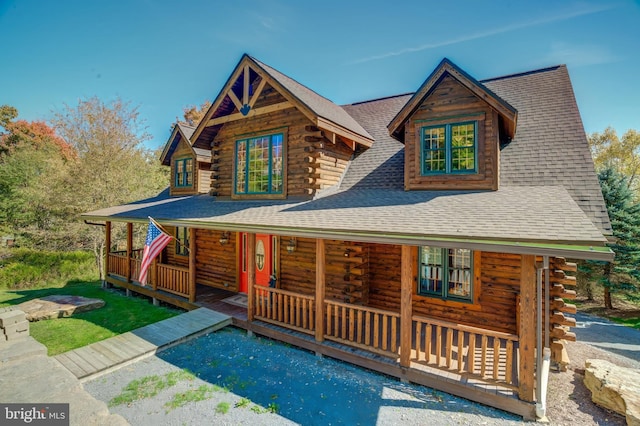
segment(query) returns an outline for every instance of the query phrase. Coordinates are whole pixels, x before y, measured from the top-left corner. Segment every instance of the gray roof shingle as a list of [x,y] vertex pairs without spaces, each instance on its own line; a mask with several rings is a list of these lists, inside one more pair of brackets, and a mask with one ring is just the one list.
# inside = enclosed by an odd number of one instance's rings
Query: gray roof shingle
[[286,200],[224,201],[205,195],[169,199],[167,192],[156,198],[86,213],[85,218],[120,220],[146,220],[148,215],[161,220],[204,226],[237,229],[263,229],[268,233],[279,229],[378,235],[382,239],[395,235],[412,240],[434,238],[474,241],[504,241],[546,244],[595,245],[602,246],[606,241],[602,232],[610,233],[610,226],[566,67],[560,66],[481,82],[518,110],[518,128],[514,139],[501,150],[499,191],[404,191],[404,145],[388,135],[387,125],[410,98],[411,93],[339,107],[260,62],[281,84],[321,110],[346,124],[352,121],[375,140],[372,147],[358,154],[351,163],[339,186],[320,194],[313,200]]
[[[500,186],[563,186],[597,227],[607,234],[611,234],[611,227],[584,131],[566,66],[557,66],[530,72],[482,81],[482,83],[518,110],[518,124],[515,138],[501,150],[500,169]],[[343,188],[403,187],[403,163],[402,145],[387,134],[384,120],[393,118],[411,96],[410,94],[342,106],[375,137],[376,141],[371,149],[366,151],[353,161],[342,183]]]
[[294,96],[314,112],[317,116],[322,117],[355,133],[368,139],[374,138],[352,117],[343,109],[328,99],[318,94],[314,91],[267,65],[252,57],[251,58],[261,67],[275,80],[290,92]]

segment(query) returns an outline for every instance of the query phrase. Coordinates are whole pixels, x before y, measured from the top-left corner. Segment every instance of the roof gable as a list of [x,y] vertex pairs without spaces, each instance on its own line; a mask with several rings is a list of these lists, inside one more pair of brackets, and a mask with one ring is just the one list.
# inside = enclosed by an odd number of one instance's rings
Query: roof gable
[[[318,127],[348,142],[355,150],[355,143],[370,147],[374,138],[342,108],[303,85],[276,70],[248,55],[244,54],[195,131],[192,139],[194,147],[209,148],[206,143],[211,140],[224,123],[256,115],[294,107],[299,110]],[[261,93],[268,85],[281,94],[285,101],[257,108],[256,103]]]
[[170,136],[162,152],[160,159],[162,165],[170,165],[170,161],[173,153],[179,145],[181,141],[185,141],[188,146],[193,150],[194,155],[203,156],[207,154],[203,152],[197,153],[192,149],[190,138],[193,135],[195,128],[184,124],[176,123]]
[[416,110],[432,92],[435,87],[440,83],[445,76],[449,75],[481,99],[488,103],[491,107],[497,111],[504,123],[505,129],[508,137],[511,138],[515,135],[515,130],[517,118],[517,110],[512,106],[489,89],[446,58],[445,57],[424,82],[407,103],[390,122],[387,127],[390,134],[395,138],[401,141],[403,140],[403,134],[402,129],[406,121]]

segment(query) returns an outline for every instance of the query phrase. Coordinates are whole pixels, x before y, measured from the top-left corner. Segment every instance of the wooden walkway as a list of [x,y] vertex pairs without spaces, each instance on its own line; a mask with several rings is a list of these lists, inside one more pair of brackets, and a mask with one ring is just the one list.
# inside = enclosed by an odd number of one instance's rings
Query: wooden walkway
[[201,308],[98,342],[54,356],[57,360],[81,381],[85,381],[117,369],[192,338],[217,330],[231,324],[232,320],[230,316],[205,308]]

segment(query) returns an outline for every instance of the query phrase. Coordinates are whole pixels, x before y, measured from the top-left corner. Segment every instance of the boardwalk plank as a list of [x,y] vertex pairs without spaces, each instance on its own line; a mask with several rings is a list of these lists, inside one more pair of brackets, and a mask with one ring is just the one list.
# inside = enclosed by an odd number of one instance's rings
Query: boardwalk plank
[[58,355],[56,359],[78,378],[89,378],[152,352],[159,351],[176,343],[185,340],[190,336],[211,330],[216,330],[232,323],[231,318],[227,315],[212,311],[206,308],[201,308],[125,333],[99,342]]

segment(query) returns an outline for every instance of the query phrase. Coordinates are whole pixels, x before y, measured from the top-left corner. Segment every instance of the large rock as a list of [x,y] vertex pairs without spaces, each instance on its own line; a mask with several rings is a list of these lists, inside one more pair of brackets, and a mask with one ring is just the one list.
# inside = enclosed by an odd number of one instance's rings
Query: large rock
[[92,310],[103,307],[106,303],[100,299],[85,298],[81,296],[63,295],[52,295],[47,297],[37,298],[17,305],[16,308],[25,312],[27,321],[36,321],[46,319],[51,319],[71,316],[73,314]]
[[585,375],[584,382],[586,386],[592,393],[592,401],[597,404],[605,408],[621,414],[625,416],[628,425],[640,426],[640,371],[635,369],[626,368],[617,366],[607,361],[594,359],[585,360]]

